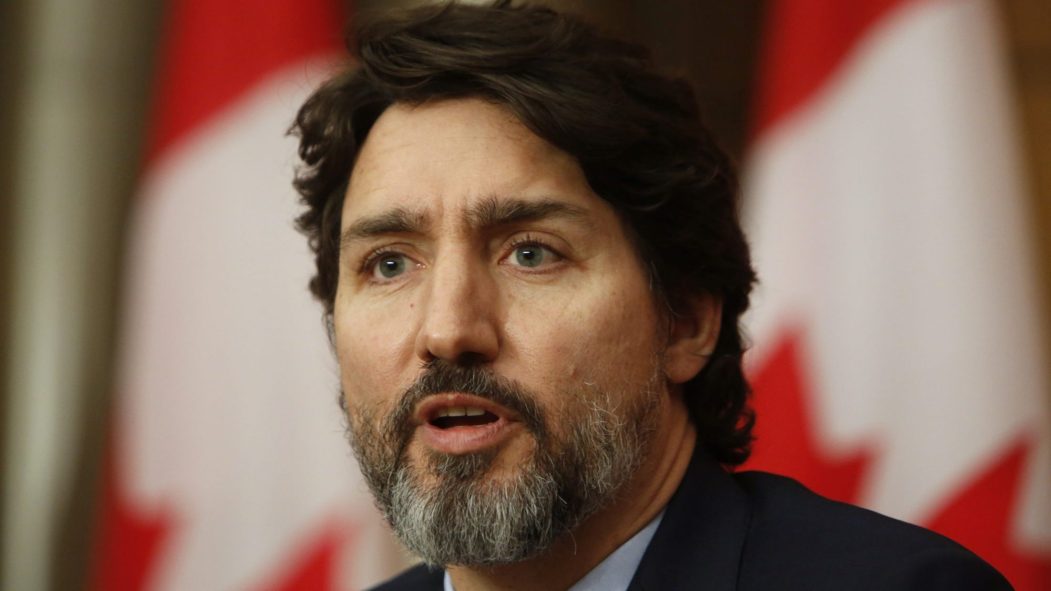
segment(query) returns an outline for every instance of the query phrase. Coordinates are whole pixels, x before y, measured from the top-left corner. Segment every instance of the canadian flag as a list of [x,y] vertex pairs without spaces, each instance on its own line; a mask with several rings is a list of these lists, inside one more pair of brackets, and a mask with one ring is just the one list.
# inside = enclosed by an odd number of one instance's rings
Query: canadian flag
[[290,184],[296,160],[296,140],[285,135],[300,104],[336,62],[344,20],[336,0],[270,0],[264,1],[172,0],[168,7],[151,133],[141,186],[130,220],[123,323],[115,405],[91,586],[95,591],[172,590],[325,590],[363,587],[390,573],[399,561],[350,455],[337,402],[338,374],[322,325],[320,308],[306,292],[313,263],[304,238],[293,229],[298,200]]
[[756,348],[749,355],[759,417],[755,455],[747,467],[789,473],[820,492],[943,532],[993,563],[1022,591],[1051,590],[1051,425],[1047,351],[1044,347],[1023,180],[994,5],[986,0],[771,0],[760,92],[757,133],[745,171],[746,220],[761,281],[748,325]]

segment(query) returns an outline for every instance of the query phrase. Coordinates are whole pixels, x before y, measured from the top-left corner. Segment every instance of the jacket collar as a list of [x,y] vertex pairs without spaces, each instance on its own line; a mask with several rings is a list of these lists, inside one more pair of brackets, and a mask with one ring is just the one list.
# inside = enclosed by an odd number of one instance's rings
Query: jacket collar
[[739,566],[751,515],[746,497],[730,475],[698,444],[681,484],[667,505],[663,519],[641,562],[629,587],[629,591],[658,591],[701,588],[713,591],[730,591],[736,588]]

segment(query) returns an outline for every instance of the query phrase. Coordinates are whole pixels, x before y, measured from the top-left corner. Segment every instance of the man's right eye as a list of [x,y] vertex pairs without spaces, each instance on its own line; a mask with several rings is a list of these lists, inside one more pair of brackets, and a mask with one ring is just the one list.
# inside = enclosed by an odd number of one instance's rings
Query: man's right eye
[[407,270],[410,263],[406,256],[398,253],[389,253],[378,256],[374,261],[372,274],[374,279],[384,280],[396,278]]

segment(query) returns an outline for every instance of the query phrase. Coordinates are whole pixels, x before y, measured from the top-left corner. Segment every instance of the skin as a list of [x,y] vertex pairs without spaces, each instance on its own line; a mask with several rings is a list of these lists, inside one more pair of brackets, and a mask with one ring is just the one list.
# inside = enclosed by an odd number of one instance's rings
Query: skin
[[[658,426],[644,465],[610,505],[593,515],[546,553],[521,563],[485,569],[460,566],[449,569],[456,589],[556,589],[569,587],[658,514],[678,486],[692,453],[696,435],[678,386],[701,370],[717,339],[719,304],[709,298],[699,298],[671,324],[661,315],[642,264],[613,208],[592,192],[576,160],[533,134],[503,108],[473,98],[388,108],[372,129],[355,164],[343,211],[339,282],[334,311],[335,340],[348,413],[367,408],[385,418],[403,390],[422,372],[422,363],[435,358],[480,363],[536,392],[539,404],[554,429],[572,419],[563,392],[579,391],[581,383],[638,397],[657,368],[666,378],[660,396]],[[491,477],[497,480],[513,472],[535,445],[527,429],[515,428],[500,439]],[[514,202],[554,204],[548,214],[482,227],[469,213]],[[417,461],[428,444],[415,435],[405,453]],[[390,224],[392,211],[401,211],[400,224]]]

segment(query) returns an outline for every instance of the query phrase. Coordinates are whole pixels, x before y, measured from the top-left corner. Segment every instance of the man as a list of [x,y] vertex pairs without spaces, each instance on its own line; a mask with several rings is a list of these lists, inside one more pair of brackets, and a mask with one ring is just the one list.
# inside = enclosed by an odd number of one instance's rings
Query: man
[[317,273],[310,288],[323,303],[340,366],[342,395],[352,445],[377,503],[401,541],[426,562],[379,588],[384,589],[939,589],[1008,589],[999,574],[964,549],[934,534],[869,512],[824,500],[790,480],[765,474],[729,472],[748,456],[753,418],[747,407],[739,317],[746,310],[754,275],[736,215],[736,178],[730,162],[703,128],[687,83],[658,74],[641,48],[601,36],[584,24],[546,9],[500,2],[489,6],[448,5],[424,8],[376,24],[358,35],[360,66],[334,78],[307,100],[294,123],[304,165],[295,183],[308,209],[298,221],[316,255]]

